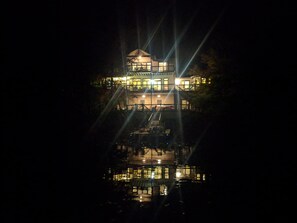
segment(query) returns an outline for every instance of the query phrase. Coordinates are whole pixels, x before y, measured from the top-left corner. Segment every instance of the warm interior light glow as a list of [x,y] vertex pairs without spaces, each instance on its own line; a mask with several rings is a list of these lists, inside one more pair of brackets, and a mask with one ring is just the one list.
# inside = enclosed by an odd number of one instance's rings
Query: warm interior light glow
[[157,95],[158,98],[160,98],[160,95]]
[[149,84],[153,84],[154,86],[155,81],[150,79],[149,82]]
[[159,159],[157,161],[159,165],[161,162],[161,160]]
[[176,172],[176,176],[178,179],[181,175],[181,173],[180,172]]
[[145,95],[142,95],[142,98],[145,98]]

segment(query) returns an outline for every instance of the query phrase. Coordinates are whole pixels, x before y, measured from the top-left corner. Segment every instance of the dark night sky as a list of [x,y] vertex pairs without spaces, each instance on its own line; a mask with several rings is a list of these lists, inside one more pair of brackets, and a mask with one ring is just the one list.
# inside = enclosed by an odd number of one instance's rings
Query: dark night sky
[[185,4],[178,1],[175,5],[172,1],[152,1],[147,5],[138,1],[114,1],[104,5],[96,3],[86,4],[62,4],[60,11],[61,19],[61,30],[62,58],[71,64],[73,60],[84,61],[82,65],[90,69],[96,69],[102,72],[106,67],[111,65],[117,60],[121,59],[122,48],[125,54],[137,48],[142,48],[150,35],[163,16],[163,21],[160,26],[147,50],[152,54],[160,58],[165,56],[174,43],[174,19],[176,20],[177,36],[179,35],[192,17],[194,18],[180,43],[180,48],[185,58],[190,56],[217,17],[225,4],[218,5],[211,1],[206,4],[202,2]]
[[[293,28],[295,8],[284,1],[280,3],[261,3],[254,1],[243,3],[232,1],[203,0],[199,1],[175,1],[171,0],[151,1],[147,4],[139,1],[129,0],[127,1],[107,1],[103,5],[102,1],[66,1],[42,3],[19,3],[17,8],[13,4],[9,4],[9,10],[5,10],[4,43],[4,50],[7,54],[10,62],[18,61],[21,65],[18,69],[23,66],[38,72],[46,67],[62,76],[66,73],[72,72],[99,73],[104,72],[114,65],[118,66],[122,52],[127,53],[145,44],[148,36],[163,16],[164,20],[147,49],[152,54],[160,58],[164,57],[174,44],[174,24],[176,24],[176,33],[179,37],[185,27],[189,24],[188,28],[181,39],[178,46],[181,66],[191,57],[205,35],[221,12],[225,8],[224,14],[200,51],[206,50],[214,44],[218,44],[229,51],[233,51],[245,60],[254,60],[252,67],[262,59],[268,61],[275,58],[271,54],[286,54],[291,52],[287,49],[294,46]],[[270,52],[263,56],[259,56],[264,52]]]
[[[97,2],[88,4],[62,4],[59,11],[61,20],[59,26],[61,29],[60,35],[62,59],[65,63],[71,67],[74,61],[83,67],[83,69],[102,71],[120,61],[122,52],[127,53],[137,48],[142,48],[148,39],[148,37],[162,18],[164,19],[147,49],[151,54],[155,55],[159,58],[165,57],[174,44],[174,29],[176,26],[176,34],[178,38],[185,28],[186,30],[178,46],[181,65],[185,64],[189,59],[204,37],[224,8],[226,8],[225,14],[219,22],[217,27],[208,40],[205,45],[213,40],[218,39],[222,42],[225,37],[227,41],[233,41],[240,32],[248,33],[248,29],[253,28],[247,23],[254,19],[248,13],[244,19],[245,7],[243,6],[234,7],[229,3],[219,3],[216,1],[187,1],[186,4],[181,1],[150,1],[150,4],[140,3],[137,1],[113,1],[103,5]],[[234,21],[239,25],[232,24]]]
[[[239,58],[242,68],[254,71],[262,68],[261,64],[280,63],[277,55],[290,53],[288,48],[292,47],[294,38],[290,33],[292,33],[294,9],[289,6],[286,2],[265,4],[252,1],[245,3],[239,3],[235,1],[208,1],[204,0],[200,1],[150,1],[149,5],[142,2],[130,0],[131,1],[113,1],[103,4],[99,1],[75,3],[64,1],[57,6],[55,13],[57,13],[55,45],[58,44],[58,50],[60,58],[61,71],[92,73],[103,73],[115,66],[121,66],[121,53],[125,54],[139,47],[142,48],[148,39],[149,35],[163,17],[164,19],[147,49],[151,54],[161,58],[165,57],[174,43],[174,26],[176,26],[176,36],[180,36],[184,29],[188,26],[178,45],[180,69],[182,69],[193,54],[210,28],[223,10],[224,14],[202,48],[201,52],[214,45],[219,46],[229,53]],[[199,59],[199,52],[195,59]],[[171,57],[176,56],[174,51]]]

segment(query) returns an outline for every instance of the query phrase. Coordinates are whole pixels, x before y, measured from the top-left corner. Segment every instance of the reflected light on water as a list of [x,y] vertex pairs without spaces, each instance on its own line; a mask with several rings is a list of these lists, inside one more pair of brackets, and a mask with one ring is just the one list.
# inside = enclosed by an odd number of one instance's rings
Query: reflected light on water
[[183,165],[175,166],[176,165],[168,166],[157,165],[155,166],[132,166],[122,170],[118,170],[118,172],[114,172],[112,178],[111,178],[113,182],[123,182],[122,189],[125,190],[128,195],[131,196],[132,200],[142,202],[149,202],[153,199],[159,196],[167,196],[174,187],[178,181],[180,183],[186,182],[191,183],[202,183],[206,181],[206,174],[202,171],[196,166]]
[[[197,165],[188,164],[188,157],[193,153],[193,148],[189,146],[173,145],[165,142],[165,145],[171,145],[166,147],[162,147],[158,144],[151,144],[152,141],[160,142],[164,137],[166,131],[170,130],[161,125],[161,114],[156,115],[157,119],[151,116],[154,114],[153,112],[149,119],[148,125],[135,131],[133,131],[128,135],[131,137],[129,143],[121,145],[117,143],[117,147],[112,147],[116,155],[119,152],[125,155],[119,160],[115,159],[113,168],[109,168],[106,172],[107,176],[105,179],[109,179],[113,183],[115,191],[121,191],[128,196],[133,201],[144,203],[150,202],[160,197],[164,197],[160,204],[160,208],[164,203],[167,196],[178,189],[178,193],[181,193],[180,189],[182,185],[189,184],[197,185],[206,182],[206,173]],[[148,130],[151,128],[158,129],[156,133]],[[178,196],[182,197],[182,193]]]

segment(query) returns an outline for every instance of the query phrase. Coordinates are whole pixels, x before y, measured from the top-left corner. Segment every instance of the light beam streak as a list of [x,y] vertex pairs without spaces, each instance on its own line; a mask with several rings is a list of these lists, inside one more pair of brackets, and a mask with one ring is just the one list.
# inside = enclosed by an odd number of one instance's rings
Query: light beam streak
[[152,34],[150,35],[149,35],[148,39],[141,49],[143,49],[145,51],[146,49],[150,44],[158,30],[159,30],[160,26],[164,20],[165,16],[166,18],[167,13],[164,14],[166,15],[163,15],[159,22],[155,27]]
[[225,10],[224,8],[218,17],[215,21],[213,25],[212,25],[210,29],[207,33],[198,47],[187,64],[184,69],[179,76],[180,77],[184,74],[187,69],[197,54],[204,44],[208,38],[209,36],[212,32],[223,15],[225,11]]
[[94,130],[95,127],[100,127],[103,122],[107,116],[108,114],[115,105],[117,101],[117,100],[121,94],[123,90],[123,88],[119,87],[121,88],[117,88],[116,92],[114,93],[112,97],[109,101],[107,105],[106,105],[104,109],[100,114],[99,116],[93,124],[89,130],[89,134],[90,133]]

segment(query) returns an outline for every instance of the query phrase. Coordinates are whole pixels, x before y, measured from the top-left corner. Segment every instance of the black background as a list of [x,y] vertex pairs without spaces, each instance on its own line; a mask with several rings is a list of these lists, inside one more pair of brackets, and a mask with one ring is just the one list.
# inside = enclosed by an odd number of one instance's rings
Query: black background
[[[125,43],[124,48],[126,53],[138,48],[137,31],[137,20],[140,31],[140,47],[146,42],[147,29],[151,29],[167,11],[167,13],[159,31],[150,46],[150,52],[160,58],[164,57],[173,44],[173,11],[175,7],[178,32],[180,33],[193,14],[197,13],[180,43],[180,63],[185,64],[221,11],[226,7],[224,15],[202,49],[206,50],[210,43],[219,43],[226,47],[229,42],[234,44],[232,49],[240,62],[240,67],[244,74],[244,89],[250,89],[249,93],[237,92],[244,95],[248,105],[234,111],[237,115],[246,117],[243,122],[248,123],[241,132],[246,133],[239,139],[249,141],[251,146],[249,150],[236,155],[229,152],[227,159],[239,159],[239,168],[244,173],[254,172],[257,179],[253,180],[253,189],[249,192],[256,208],[246,211],[258,216],[276,216],[282,219],[290,214],[291,203],[296,197],[296,105],[295,55],[296,49],[295,20],[296,8],[285,1],[260,3],[251,1],[245,3],[210,1],[151,1],[147,3],[136,1],[94,1],[29,2],[12,2],[2,8],[4,25],[2,31],[2,51],[4,55],[1,75],[3,135],[1,141],[5,166],[4,170],[7,200],[4,209],[12,221],[29,222],[42,220],[48,222],[67,215],[61,205],[74,210],[73,202],[81,187],[73,185],[74,170],[79,168],[91,170],[95,161],[86,161],[92,154],[85,154],[80,147],[75,147],[85,131],[83,114],[77,108],[76,88],[82,88],[92,74],[109,72],[111,66],[118,65],[118,60],[121,56],[121,39]],[[232,123],[228,128],[235,133],[238,130],[232,130]],[[68,198],[61,198],[65,192]],[[243,176],[237,180],[245,181]]]

